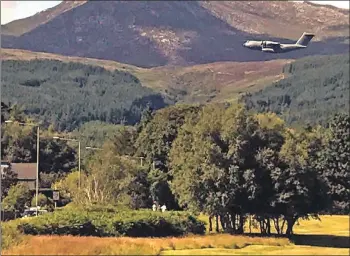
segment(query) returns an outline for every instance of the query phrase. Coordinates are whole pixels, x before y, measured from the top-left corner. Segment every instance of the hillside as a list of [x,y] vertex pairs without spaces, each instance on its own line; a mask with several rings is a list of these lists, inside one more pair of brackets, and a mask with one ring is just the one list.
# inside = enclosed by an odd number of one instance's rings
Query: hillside
[[[160,93],[171,103],[196,103],[234,101],[248,93],[248,96],[244,98],[249,107],[261,111],[270,110],[279,113],[283,113],[284,118],[290,123],[296,123],[300,120],[308,120],[312,123],[326,120],[329,115],[340,110],[346,111],[348,107],[347,96],[349,92],[348,70],[349,66],[348,55],[341,56],[325,56],[309,57],[293,62],[289,60],[276,60],[264,62],[222,62],[184,67],[163,67],[146,69],[111,61],[76,57],[69,57],[52,54],[9,49],[2,49],[2,58],[4,62],[3,70],[3,79],[15,80],[14,84],[21,82],[21,76],[25,75],[27,80],[27,73],[19,74],[13,69],[6,68],[6,63],[14,59],[18,65],[24,65],[27,61],[32,60],[38,63],[38,67],[59,61],[60,65],[75,63],[79,63],[84,67],[88,65],[104,68],[106,72],[118,72],[130,74],[136,80],[138,85],[134,90],[150,90],[151,95]],[[22,103],[28,104],[28,99],[22,91],[23,86],[16,85],[12,89],[3,82],[2,99],[12,98],[13,103],[20,96]],[[101,98],[103,102],[102,112],[109,108],[110,101],[114,102],[112,94],[105,98]],[[40,80],[46,70],[35,72],[32,76]],[[100,120],[110,122],[105,117],[96,117],[85,121]],[[49,96],[52,92],[43,90],[41,100]],[[72,80],[68,80],[66,86],[75,86],[74,73]],[[47,108],[54,108],[55,104],[47,102]],[[280,103],[290,98],[290,102],[285,106]],[[144,95],[133,91],[133,97]],[[54,82],[55,86],[61,88],[62,84]],[[163,103],[159,105],[155,102],[156,106],[162,107]],[[80,125],[72,123],[74,128]],[[99,97],[95,95],[91,95],[92,98]],[[119,123],[120,119],[112,121]],[[106,79],[102,73],[102,80]],[[113,107],[115,103],[111,103]]]
[[98,120],[111,123],[118,123],[133,124],[139,120],[142,111],[149,103],[152,108],[157,109],[164,107],[168,104],[159,93],[142,86],[137,78],[128,72],[120,71],[109,71],[101,67],[74,63],[65,63],[54,60],[40,60],[22,61],[8,60],[2,62],[2,102],[16,104],[24,109],[25,113],[38,118],[46,124],[52,124],[60,131],[70,131],[89,121]]
[[16,20],[1,26],[1,34],[3,35],[18,36],[30,31],[41,25],[46,23],[51,20],[57,16],[86,2],[87,1],[63,1],[63,2],[54,7],[38,13],[32,16],[22,19]]
[[[231,26],[248,33],[257,34],[265,34],[276,37],[288,38],[293,40],[300,35],[300,29],[311,30],[318,35],[316,40],[340,36],[345,36],[349,34],[348,27],[349,22],[348,17],[348,11],[328,5],[314,4],[310,2],[276,2],[272,3],[267,1],[200,1],[199,4],[208,10],[216,17],[226,22]],[[78,6],[86,3],[88,1],[64,1],[56,6],[27,18],[13,21],[1,27],[3,35],[8,35],[19,36],[32,30],[50,21],[54,18],[63,13]],[[284,28],[288,26],[287,30]]]
[[202,1],[202,6],[208,9],[217,17],[225,21],[233,27],[245,32],[253,34],[264,34],[276,37],[287,38],[293,40],[300,37],[300,30],[311,31],[318,36],[313,40],[323,40],[327,38],[336,37],[349,36],[349,11],[328,5],[313,4],[309,2],[267,1]]
[[2,49],[1,56],[3,60],[18,60],[25,61],[38,59],[57,60],[64,62],[74,62],[102,67],[108,70],[114,71],[116,69],[131,73],[139,79],[142,86],[150,88],[163,94],[177,102],[192,103],[202,103],[210,101],[219,101],[237,99],[241,92],[254,92],[275,81],[283,78],[282,72],[283,66],[292,60],[274,60],[266,62],[249,62],[245,63],[235,62],[222,62],[184,67],[161,67],[148,69],[120,63],[112,61],[78,57],[71,57],[53,54],[14,49]]
[[247,105],[247,107],[261,112],[270,111],[280,114],[289,124],[306,123],[314,124],[319,122],[324,123],[335,113],[342,112],[349,113],[349,98],[350,94],[349,83],[349,55],[308,57],[292,63],[285,66],[284,70],[285,78],[258,92],[245,96],[243,100]]
[[[7,36],[2,36],[2,47],[54,53],[70,56],[77,56],[111,60],[143,67],[152,67],[168,65],[189,65],[228,61],[261,61],[284,58],[299,58],[307,55],[343,53],[348,50],[348,44],[343,41],[349,37],[347,28],[349,24],[348,15],[339,9],[327,7],[316,7],[312,5],[288,2],[248,2],[244,1],[228,2],[165,1],[114,1],[102,3],[98,1],[90,1],[75,6],[71,4],[67,7],[54,8],[50,12],[54,13],[50,19],[44,18],[44,14],[36,16],[39,21],[29,21],[29,25],[21,25],[17,22],[7,25]],[[278,40],[284,42],[292,42],[286,38],[296,41],[306,29],[318,33],[315,39],[307,49],[284,54],[266,54],[249,50],[242,47],[244,41],[251,38]],[[26,33],[20,35],[13,31],[19,31],[21,26],[25,27]],[[10,36],[15,34],[19,37]]]

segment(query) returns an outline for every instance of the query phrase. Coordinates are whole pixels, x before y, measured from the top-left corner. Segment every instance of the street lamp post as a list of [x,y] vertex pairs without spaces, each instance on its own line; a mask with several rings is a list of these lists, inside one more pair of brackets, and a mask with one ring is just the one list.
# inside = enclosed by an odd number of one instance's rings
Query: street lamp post
[[21,122],[18,122],[10,120],[6,120],[5,123],[17,123],[21,125],[37,127],[37,164],[36,181],[36,216],[38,216],[38,202],[39,184],[39,165],[40,143],[40,129],[39,125],[30,124]]
[[39,151],[40,153],[39,149],[40,143],[39,139],[40,135],[40,129],[38,125],[37,127],[37,165],[36,182],[36,201],[35,199],[36,203],[36,216],[38,216],[38,201],[39,185]]
[[79,190],[81,187],[81,144],[80,140],[72,139],[63,138],[56,136],[54,136],[53,139],[55,139],[67,141],[71,141],[78,142],[78,169],[79,179],[78,177],[79,181],[78,181],[79,183]]

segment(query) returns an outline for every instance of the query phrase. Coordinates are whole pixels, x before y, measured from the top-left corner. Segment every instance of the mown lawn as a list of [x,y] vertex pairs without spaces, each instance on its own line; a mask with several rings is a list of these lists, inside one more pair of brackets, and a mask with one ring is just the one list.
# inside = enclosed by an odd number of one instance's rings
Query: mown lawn
[[348,216],[322,216],[320,221],[315,220],[305,221],[300,221],[299,225],[295,226],[295,231],[296,235],[290,240],[283,238],[271,238],[240,236],[233,236],[225,234],[208,234],[204,236],[194,236],[179,238],[111,238],[59,236],[27,236],[21,244],[2,252],[2,255],[17,254],[44,255],[53,254],[57,255],[61,254],[82,255],[150,255],[236,255],[234,254],[258,255],[349,255],[349,220]]
[[[304,220],[300,220],[294,225],[293,231],[295,234],[322,235],[345,236],[349,236],[349,217],[346,215],[332,215],[334,216],[326,215],[322,215],[320,221],[315,219]],[[207,223],[208,223],[208,217],[204,215],[200,215],[198,219]],[[245,232],[248,233],[249,231],[249,227],[248,222],[245,226]],[[252,227],[252,233],[258,233],[259,229]],[[213,226],[214,234],[215,232],[215,219],[212,220]],[[272,225],[272,232],[276,232]],[[209,233],[208,228],[207,224],[207,233]]]

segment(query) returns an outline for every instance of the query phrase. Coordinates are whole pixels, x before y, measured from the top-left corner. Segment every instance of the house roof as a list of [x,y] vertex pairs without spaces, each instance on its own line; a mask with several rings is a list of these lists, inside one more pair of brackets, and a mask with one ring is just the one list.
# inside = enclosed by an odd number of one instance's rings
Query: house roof
[[18,180],[24,179],[28,180],[29,179],[36,179],[36,171],[37,173],[36,167],[36,163],[12,163],[11,166],[12,170],[18,175]]

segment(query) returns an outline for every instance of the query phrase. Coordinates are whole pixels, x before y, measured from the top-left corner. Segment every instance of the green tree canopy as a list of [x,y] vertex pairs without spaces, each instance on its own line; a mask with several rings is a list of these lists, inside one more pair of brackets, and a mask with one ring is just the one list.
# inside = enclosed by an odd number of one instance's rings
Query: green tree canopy
[[2,203],[5,210],[24,212],[25,206],[29,206],[30,204],[31,197],[32,197],[28,186],[25,184],[20,183],[20,184],[15,185],[10,187],[8,194],[4,199]]

